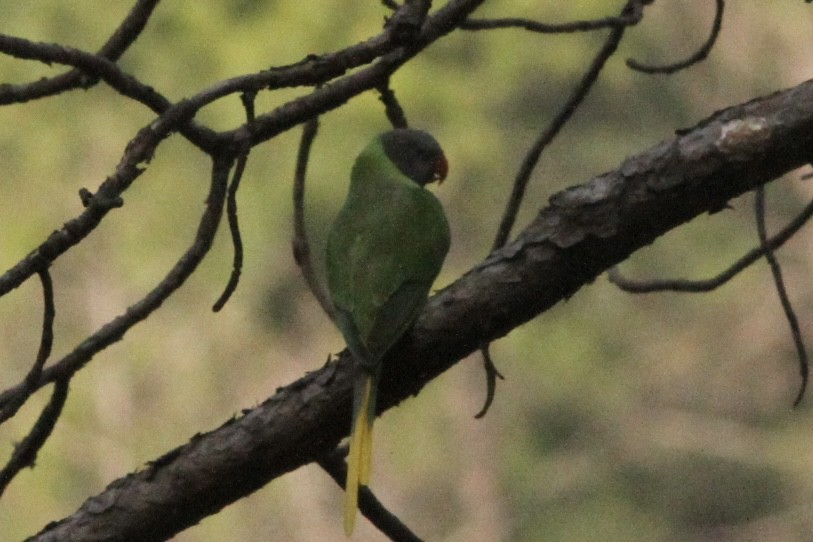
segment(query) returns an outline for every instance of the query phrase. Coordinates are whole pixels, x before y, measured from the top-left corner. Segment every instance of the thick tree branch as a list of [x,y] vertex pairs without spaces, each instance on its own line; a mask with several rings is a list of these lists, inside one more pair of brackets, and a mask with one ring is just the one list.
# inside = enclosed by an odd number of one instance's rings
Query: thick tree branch
[[[379,411],[385,410],[418,393],[425,384],[488,341],[497,339],[568,297],[602,273],[663,234],[701,214],[722,210],[729,200],[809,162],[813,145],[813,81],[792,89],[728,109],[671,139],[628,159],[616,169],[551,197],[550,203],[520,235],[431,299],[413,330],[397,344],[385,363],[379,394]],[[74,515],[49,525],[31,540],[164,540],[281,475],[320,458],[332,450],[348,431],[353,373],[349,357],[345,352],[339,359],[281,389],[265,403],[157,459],[142,470],[112,483],[104,492],[86,501]]]

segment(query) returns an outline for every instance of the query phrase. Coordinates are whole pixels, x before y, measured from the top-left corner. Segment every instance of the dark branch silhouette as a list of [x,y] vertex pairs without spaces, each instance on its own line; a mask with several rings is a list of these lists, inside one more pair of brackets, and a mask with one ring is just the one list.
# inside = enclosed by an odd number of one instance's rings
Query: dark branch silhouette
[[631,279],[623,276],[617,267],[610,269],[608,273],[610,281],[623,290],[630,293],[650,293],[668,291],[691,293],[705,293],[718,288],[728,282],[741,272],[764,256],[768,250],[776,251],[796,234],[813,216],[813,201],[811,201],[798,215],[779,232],[770,238],[763,244],[749,251],[730,266],[715,276],[708,279],[695,280],[679,279]]
[[54,389],[50,401],[43,410],[29,433],[20,443],[16,444],[14,451],[6,465],[0,472],[0,496],[11,481],[24,468],[33,467],[38,453],[50,435],[55,426],[67,398],[70,376],[57,380],[54,384]]
[[325,288],[318,280],[318,276],[312,262],[309,238],[307,234],[304,207],[305,185],[307,166],[312,145],[318,131],[318,117],[314,117],[304,125],[297,158],[297,163],[294,178],[293,202],[294,214],[294,236],[292,245],[294,260],[300,268],[307,285],[322,309],[333,322],[335,318],[333,305]]
[[797,315],[788,296],[780,265],[772,249],[767,246],[768,238],[765,220],[765,191],[763,186],[759,186],[756,191],[755,206],[755,212],[758,236],[761,244],[765,249],[765,258],[769,265],[781,305],[791,331],[798,358],[801,381],[798,393],[794,401],[794,406],[798,406],[804,396],[808,381],[809,367],[807,352],[804,343]]
[[705,60],[714,46],[717,40],[722,26],[724,7],[725,7],[724,0],[716,0],[715,15],[710,34],[705,43],[694,53],[685,60],[662,66],[647,65],[632,59],[627,59],[627,66],[637,71],[652,74],[671,74],[687,68]]
[[[213,312],[219,312],[237,288],[242,270],[243,260],[243,245],[240,231],[238,215],[237,194],[244,171],[247,164],[250,146],[244,145],[237,160],[234,174],[228,189],[226,206],[229,229],[234,250],[232,272],[225,288],[221,295],[214,304],[212,308]],[[255,118],[254,100],[257,94],[255,92],[241,94],[241,101],[246,112],[246,118],[249,123]]]
[[616,17],[606,17],[598,19],[555,24],[547,23],[521,18],[503,18],[487,19],[469,18],[460,25],[460,29],[472,31],[515,28],[543,34],[555,34],[593,31],[608,28],[618,28],[636,24],[640,19],[640,11],[647,2],[633,2],[635,10]]
[[[43,79],[30,83],[21,85],[3,85],[0,89],[0,105],[25,102],[54,95],[78,88],[86,89],[98,83],[98,77],[90,77],[88,72],[80,69],[74,69],[55,77]],[[121,24],[98,52],[96,56],[112,61],[118,60],[121,56],[139,36],[145,27],[154,9],[160,0],[139,0]],[[34,56],[35,59],[48,62],[48,59]]]
[[605,64],[613,54],[622,38],[627,26],[635,24],[639,21],[642,14],[639,1],[629,0],[622,10],[622,16],[630,17],[627,25],[615,26],[601,49],[591,63],[587,71],[576,86],[573,92],[554,118],[534,143],[527,153],[515,178],[512,190],[492,246],[492,250],[503,246],[507,240],[515,222],[530,178],[544,150],[553,140],[562,128],[570,119],[596,82]]
[[387,117],[394,128],[407,128],[408,124],[405,113],[398,100],[394,92],[389,85],[389,80],[378,87],[381,102],[384,104]]

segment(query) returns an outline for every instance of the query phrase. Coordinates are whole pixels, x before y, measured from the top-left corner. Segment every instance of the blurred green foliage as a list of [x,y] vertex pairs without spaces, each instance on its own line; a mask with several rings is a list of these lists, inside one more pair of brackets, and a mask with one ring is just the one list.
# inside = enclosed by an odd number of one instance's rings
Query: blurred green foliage
[[[805,511],[813,491],[810,399],[790,410],[798,381],[792,344],[765,266],[757,265],[720,291],[704,296],[653,295],[633,298],[612,288],[604,278],[493,346],[494,357],[505,376],[488,417],[474,421],[485,394],[479,359],[468,359],[378,423],[374,488],[388,506],[429,541],[807,540],[813,526]],[[112,480],[263,399],[343,347],[339,336],[310,297],[290,256],[291,184],[298,129],[253,150],[239,197],[246,258],[241,286],[222,313],[209,311],[229,275],[232,251],[224,229],[200,270],[157,313],[95,359],[74,382],[66,411],[35,467],[16,478],[0,503],[0,540],[16,540],[69,513]],[[711,2],[656,2],[641,25],[630,30],[587,101],[541,159],[518,223],[527,222],[552,193],[616,166],[621,160],[720,108],[803,81],[813,72],[813,53],[806,43],[813,12],[804,2],[728,3],[721,39],[706,62],[669,78],[633,73],[622,64],[627,56],[658,64],[684,58],[705,40],[712,16]],[[486,255],[517,167],[531,142],[562,104],[606,33],[541,36],[517,30],[453,33],[403,68],[391,82],[413,125],[431,130],[444,145],[451,164],[450,180],[438,190],[453,227],[453,249],[437,285],[445,286]],[[351,45],[378,32],[386,12],[377,2],[208,0],[160,4],[143,35],[120,62],[124,68],[175,101],[221,80]],[[177,136],[160,147],[154,160],[96,232],[53,265],[57,308],[56,358],[143,296],[166,272],[192,239],[209,180],[207,159]],[[153,115],[101,85],[46,100],[0,108],[0,264],[7,269],[81,209],[78,188],[94,189],[114,168],[127,142]],[[176,537],[180,541],[341,539],[340,490],[317,468],[309,465]],[[755,243],[750,195],[733,202],[734,210],[700,218],[641,251],[622,267],[632,276],[705,277],[721,269]],[[309,167],[307,211],[316,254],[345,192],[352,159],[370,136],[388,126],[376,96],[369,93],[324,116]],[[133,3],[39,0],[32,3],[2,2],[2,32],[95,51]],[[19,380],[35,357],[41,313],[39,288],[31,281],[0,301],[0,383],[4,388]],[[524,16],[551,23],[613,14],[623,2],[493,2],[483,7],[482,16]],[[812,251],[805,231],[779,254],[804,328],[809,331],[813,308],[808,281]],[[769,188],[771,228],[786,222],[813,193],[809,185],[790,177]],[[19,83],[59,73],[64,69],[0,57],[0,82]],[[46,399],[38,397],[0,430],[0,440],[6,452],[24,435]],[[205,109],[198,118],[218,130],[243,121],[238,98],[234,97]],[[258,111],[266,111],[306,91],[302,89],[259,94]],[[358,530],[355,540],[382,539],[366,522]]]

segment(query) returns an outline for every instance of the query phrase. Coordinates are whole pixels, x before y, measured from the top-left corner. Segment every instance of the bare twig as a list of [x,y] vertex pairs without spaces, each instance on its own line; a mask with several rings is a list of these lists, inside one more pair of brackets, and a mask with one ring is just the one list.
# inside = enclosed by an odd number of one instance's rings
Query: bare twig
[[41,282],[43,294],[43,315],[42,330],[39,349],[34,363],[23,381],[23,390],[15,400],[9,402],[0,408],[0,424],[14,416],[19,409],[34,391],[39,380],[45,363],[50,355],[53,343],[53,325],[55,317],[55,310],[53,286],[50,274],[46,267],[37,272]]
[[460,29],[472,31],[515,28],[527,30],[532,32],[553,34],[570,33],[592,31],[608,28],[617,28],[632,25],[638,22],[634,13],[628,13],[618,16],[613,16],[597,19],[554,24],[550,23],[545,23],[523,18],[509,18],[477,19],[469,18],[460,25]]
[[386,116],[394,128],[408,128],[408,123],[404,111],[397,99],[394,92],[389,85],[389,79],[377,88],[380,94],[380,101],[384,104]]
[[21,442],[17,444],[11,457],[0,473],[0,496],[4,492],[8,485],[21,470],[27,467],[33,467],[38,453],[49,437],[61,413],[68,394],[70,376],[66,376],[55,381],[54,388],[51,398],[29,433]]
[[47,268],[43,268],[38,272],[41,282],[43,294],[43,317],[42,330],[39,350],[34,365],[26,378],[27,385],[32,385],[38,380],[45,363],[50,355],[52,349],[54,336],[53,333],[53,328],[55,317],[55,308],[53,284],[50,274]]
[[648,65],[639,62],[634,59],[628,59],[626,62],[627,66],[637,71],[652,74],[671,74],[689,67],[706,59],[714,45],[720,33],[725,5],[723,0],[716,0],[716,10],[714,19],[710,34],[706,41],[698,50],[685,60],[662,66]]
[[499,372],[494,363],[490,353],[489,345],[488,344],[480,349],[486,375],[487,392],[486,399],[482,408],[474,417],[477,419],[483,418],[487,413],[490,408],[495,396],[496,388],[496,382],[497,378],[504,380],[503,375]]
[[[78,69],[74,69],[57,76],[19,85],[0,85],[0,105],[12,103],[19,103],[54,95],[69,90],[77,88],[88,88],[98,82],[98,78],[88,77],[86,73]],[[141,33],[154,9],[160,0],[139,0],[101,49],[97,52],[97,56],[113,61],[118,60],[121,56],[138,37]]]
[[[21,38],[0,34],[0,52],[21,59],[35,60],[46,63],[55,63],[73,66],[92,78],[100,78],[122,95],[145,105],[157,114],[165,114],[174,107],[170,101],[150,86],[143,83],[131,75],[126,73],[114,62],[101,56],[58,44],[37,43]],[[191,142],[203,150],[210,153],[216,150],[215,132],[192,121],[192,115],[181,125],[175,127]],[[204,101],[198,104],[198,109],[209,103]]]
[[[242,270],[243,260],[243,245],[239,225],[237,198],[237,194],[251,148],[246,142],[243,147],[238,158],[233,176],[228,190],[226,207],[229,229],[234,250],[232,271],[228,282],[221,295],[211,308],[215,312],[219,312],[223,307],[237,288]],[[256,96],[256,92],[248,92],[241,95],[241,101],[245,110],[249,125],[255,117],[254,101]]]
[[324,287],[319,280],[311,259],[310,248],[306,226],[304,206],[305,184],[308,163],[312,144],[316,136],[319,124],[318,117],[314,117],[304,125],[298,152],[293,186],[294,234],[292,245],[294,259],[299,267],[310,290],[322,309],[331,320],[335,320],[334,308]]
[[742,271],[764,256],[767,251],[775,251],[786,242],[813,217],[813,201],[811,201],[797,216],[775,235],[759,246],[749,251],[726,269],[712,278],[701,280],[674,279],[660,280],[635,280],[624,277],[616,266],[610,269],[608,275],[610,281],[624,291],[631,293],[649,293],[665,291],[671,291],[689,293],[701,293],[711,291],[721,286],[729,281]]
[[766,260],[769,264],[779,299],[790,328],[797,353],[801,378],[801,384],[793,405],[797,406],[801,401],[807,386],[809,374],[809,367],[808,358],[797,316],[788,296],[784,282],[780,265],[774,254],[773,250],[767,247],[767,230],[765,220],[765,190],[762,185],[756,188],[755,211],[758,235],[761,245],[766,247],[764,254]]
[[[366,518],[391,540],[395,542],[422,542],[397,516],[387,510],[368,487],[362,486],[359,492],[359,509]],[[347,475],[346,464],[344,460],[346,449],[338,448],[319,459],[318,463],[339,486],[344,488]]]
[[[194,271],[210,248],[222,215],[229,172],[235,159],[230,155],[214,157],[210,190],[194,241],[161,282],[142,299],[130,307],[122,314],[106,324],[79,344],[75,349],[60,360],[43,370],[38,382],[33,386],[38,389],[50,382],[68,378],[83,367],[94,355],[120,339],[132,327],[146,318],[164,302],[173,292],[179,288]],[[25,383],[5,390],[0,396],[0,409],[27,391]]]
[[600,73],[607,61],[614,53],[627,27],[640,21],[642,14],[638,1],[629,0],[621,12],[621,16],[630,19],[627,24],[614,27],[601,49],[565,104],[528,151],[515,178],[511,194],[505,209],[494,241],[492,245],[492,250],[499,248],[505,244],[513,227],[531,175],[539,160],[542,153],[573,115],[597,80]]

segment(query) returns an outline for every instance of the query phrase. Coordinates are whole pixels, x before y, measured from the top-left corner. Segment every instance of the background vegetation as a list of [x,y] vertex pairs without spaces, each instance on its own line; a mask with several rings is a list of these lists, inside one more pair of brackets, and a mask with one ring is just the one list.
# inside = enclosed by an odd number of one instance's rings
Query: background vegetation
[[[806,540],[812,530],[813,467],[811,398],[790,409],[799,382],[795,351],[766,265],[759,263],[718,292],[700,296],[669,294],[630,296],[603,279],[493,345],[492,353],[504,377],[489,415],[473,420],[485,397],[480,358],[463,361],[377,424],[374,488],[384,504],[428,541]],[[197,274],[153,316],[103,352],[74,381],[65,412],[33,469],[21,472],[0,501],[0,540],[18,540],[71,513],[110,482],[262,400],[344,346],[339,335],[311,297],[291,256],[291,188],[299,131],[295,129],[252,151],[239,197],[246,261],[240,289],[221,313],[210,312],[231,269],[231,247],[225,227]],[[721,108],[805,81],[813,72],[809,33],[813,10],[803,1],[729,2],[720,38],[707,61],[670,77],[645,75],[626,68],[623,58],[662,63],[687,57],[705,40],[714,14],[713,2],[655,1],[640,25],[631,29],[588,99],[544,156],[534,175],[518,225],[527,222],[551,194],[617,166],[622,160]],[[450,179],[437,190],[452,224],[454,245],[436,286],[449,284],[488,253],[513,177],[531,141],[561,105],[607,32],[546,36],[510,29],[450,34],[400,70],[391,82],[413,125],[427,129],[443,144],[450,162]],[[118,63],[175,101],[223,79],[348,46],[378,32],[387,9],[374,2],[222,1],[162,2],[139,40]],[[155,114],[103,86],[0,109],[0,265],[6,270],[82,208],[77,190],[94,187],[112,171],[129,139]],[[209,177],[207,159],[177,136],[160,147],[149,170],[125,195],[125,206],[52,267],[58,313],[54,356],[62,355],[153,287],[193,237]],[[314,464],[282,478],[175,538],[179,540],[341,540],[341,490]],[[700,218],[657,241],[621,267],[631,276],[711,276],[757,243],[750,194],[732,202],[733,209]],[[309,168],[307,211],[316,252],[344,196],[352,159],[373,134],[389,128],[376,94],[369,93],[322,117]],[[132,2],[1,2],[0,32],[95,51],[130,9]],[[0,301],[0,388],[16,384],[29,368],[39,341],[41,293],[31,281]],[[477,16],[523,16],[550,23],[615,14],[624,2],[490,2]],[[807,337],[813,318],[809,279],[813,263],[813,240],[804,230],[780,252],[788,286]],[[800,172],[768,187],[770,228],[787,222],[813,195]],[[62,69],[0,56],[0,82],[18,84],[59,73]],[[26,433],[47,399],[36,397],[0,431],[5,450]],[[217,130],[241,124],[245,115],[237,99],[206,108],[197,118]],[[305,90],[258,94],[257,110],[266,110]],[[380,540],[381,534],[361,520],[355,540]]]

